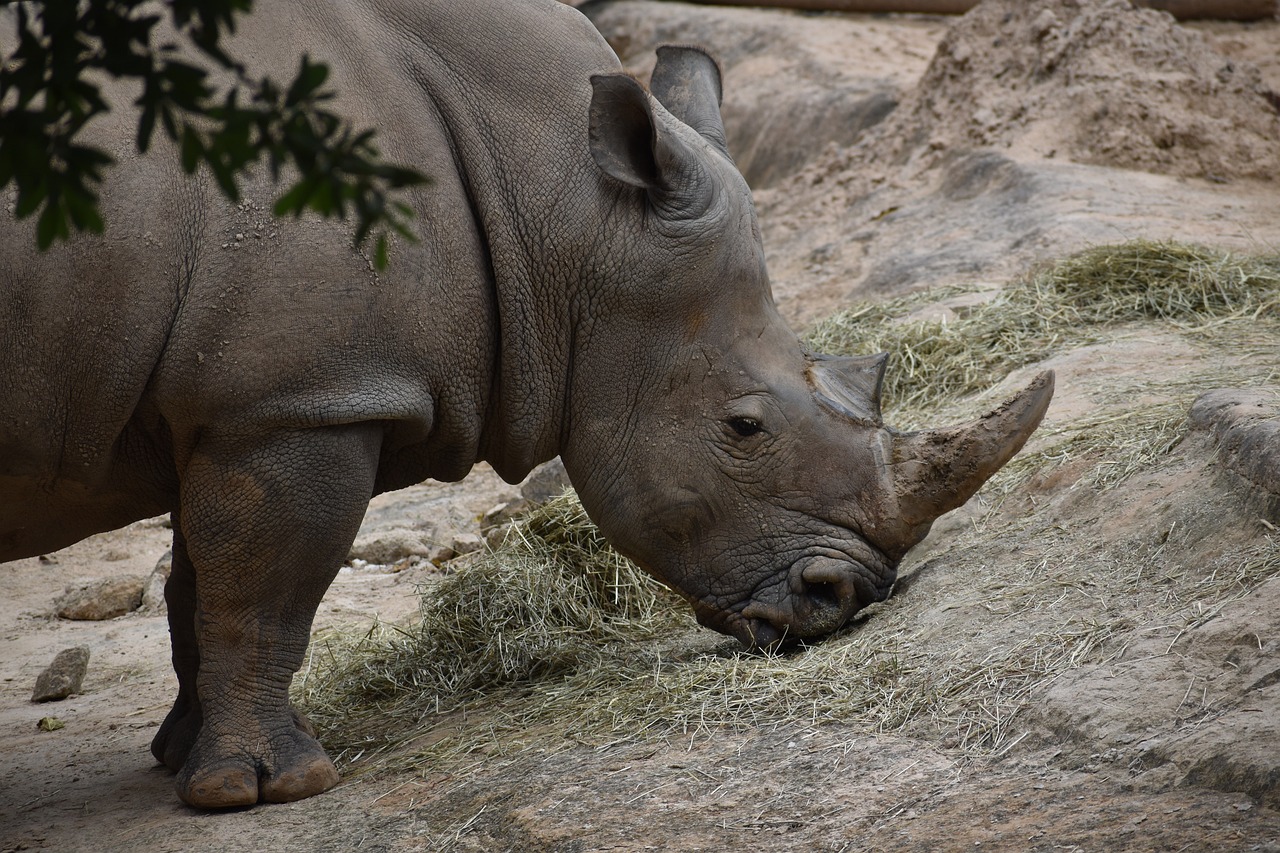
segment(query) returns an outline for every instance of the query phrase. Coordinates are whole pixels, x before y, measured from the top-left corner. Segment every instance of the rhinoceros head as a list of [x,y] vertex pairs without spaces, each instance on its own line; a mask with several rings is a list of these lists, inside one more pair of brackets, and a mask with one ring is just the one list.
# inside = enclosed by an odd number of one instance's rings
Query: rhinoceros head
[[1040,422],[1052,394],[1052,374],[1043,374],[1014,399],[975,422],[947,429],[902,433],[883,425],[879,399],[887,356],[829,357],[807,352],[774,308],[750,191],[728,157],[719,111],[720,76],[714,62],[698,49],[661,49],[650,95],[624,74],[594,77],[590,143],[597,166],[617,185],[619,204],[638,210],[625,250],[615,247],[600,289],[615,288],[612,302],[597,314],[622,332],[591,363],[589,383],[611,385],[615,394],[608,406],[576,406],[565,462],[589,513],[618,549],[690,600],[701,623],[737,637],[747,646],[766,646],[824,636],[841,627],[859,608],[888,596],[900,560],[941,514],[961,505],[1018,450]]

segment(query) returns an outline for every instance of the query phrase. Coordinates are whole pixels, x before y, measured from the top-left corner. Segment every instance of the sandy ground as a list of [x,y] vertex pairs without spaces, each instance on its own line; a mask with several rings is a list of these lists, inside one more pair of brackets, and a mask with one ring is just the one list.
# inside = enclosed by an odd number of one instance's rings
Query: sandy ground
[[[70,583],[126,574],[147,575],[168,547],[168,532],[159,518],[92,538],[52,556],[0,565],[0,749],[8,765],[0,781],[0,851],[21,850],[708,850],[1093,850],[1280,851],[1279,680],[1280,588],[1269,580],[1180,647],[1157,655],[1139,644],[1109,666],[1080,672],[1035,699],[1021,746],[997,757],[974,757],[939,741],[783,720],[757,731],[526,753],[368,776],[352,771],[336,790],[306,802],[212,815],[184,808],[146,749],[175,692],[164,615],[144,610],[104,622],[74,622],[53,617],[53,601]],[[961,120],[965,80],[919,93],[921,77],[952,74],[965,39],[987,38],[999,22],[904,16],[820,16],[647,2],[592,4],[591,14],[627,62],[643,75],[656,40],[707,43],[725,62],[725,115],[732,146],[756,189],[779,304],[801,326],[859,298],[891,295],[949,282],[1000,284],[1041,261],[1085,246],[1140,237],[1192,240],[1250,250],[1280,248],[1280,189],[1243,162],[1208,173],[1190,160],[1142,161],[1140,139],[1119,163],[1045,140],[1070,120],[1054,103],[1091,87],[1100,93],[1142,71],[1092,52],[1079,60],[1099,66],[1023,98],[1023,112],[983,91],[991,122]],[[1235,488],[1205,468],[1214,451],[1203,442],[1108,503],[1084,499],[1058,481],[1035,485],[1028,500],[1054,506],[1056,524],[1109,544],[1147,536],[1172,513],[1232,537],[1261,536],[1269,507],[1229,500]],[[1047,428],[1083,417],[1108,385],[1195,369],[1205,354],[1141,335],[1136,341],[1056,357],[1060,388]],[[515,491],[485,470],[460,484],[423,486],[378,499],[365,534],[413,528],[434,541],[477,529],[477,516]],[[416,584],[429,581],[434,569],[372,566],[344,570],[321,606],[316,629],[402,619],[416,610]],[[1280,24],[1203,24],[1186,28],[1197,49],[1255,69],[1245,83],[1280,91]],[[34,679],[60,649],[87,644],[93,656],[82,692],[57,704],[30,703]],[[909,592],[961,604],[971,592],[959,574],[921,573]],[[1005,531],[965,554],[997,562],[1018,551],[1018,533]],[[950,554],[945,526],[916,558],[919,567]],[[52,733],[36,728],[47,715],[66,724]],[[1264,130],[1280,120],[1262,113],[1249,119]],[[972,523],[978,511],[965,509],[954,526]],[[948,62],[931,62],[945,39]],[[1273,156],[1263,141],[1251,160]]]

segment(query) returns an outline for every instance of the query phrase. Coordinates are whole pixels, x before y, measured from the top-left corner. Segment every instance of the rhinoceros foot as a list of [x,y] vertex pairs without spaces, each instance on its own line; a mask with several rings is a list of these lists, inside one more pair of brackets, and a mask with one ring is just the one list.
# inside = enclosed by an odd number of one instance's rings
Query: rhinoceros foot
[[[157,760],[174,772],[180,771],[185,764],[200,733],[202,721],[202,715],[198,707],[180,697],[164,720],[151,744],[151,752]],[[307,717],[291,705],[288,712],[296,729],[313,738],[317,737],[317,732]]]
[[204,732],[193,745],[186,763],[178,774],[176,787],[179,797],[189,805],[203,809],[244,807],[260,802],[290,802],[322,793],[337,784],[340,775],[316,739],[292,724],[286,730],[270,738],[258,749],[247,750],[242,737],[215,738]]

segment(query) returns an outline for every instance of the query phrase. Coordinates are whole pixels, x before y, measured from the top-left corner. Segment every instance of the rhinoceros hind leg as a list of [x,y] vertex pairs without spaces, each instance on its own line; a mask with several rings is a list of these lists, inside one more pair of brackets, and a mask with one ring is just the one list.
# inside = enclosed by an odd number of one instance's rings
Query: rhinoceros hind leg
[[187,553],[185,539],[182,534],[179,512],[171,515],[173,532],[172,569],[165,587],[165,596],[171,636],[173,666],[179,682],[178,696],[152,742],[151,750],[156,759],[175,772],[181,769],[200,731],[201,715],[197,694],[197,680],[199,669],[199,653],[196,632],[195,572]]
[[[176,773],[182,769],[199,734],[201,723],[201,716],[198,704],[188,704],[179,700],[170,711],[151,744],[152,754],[164,765]],[[317,736],[317,731],[304,714],[291,705],[290,715],[294,725],[300,732],[313,738]]]
[[198,671],[188,707],[182,708],[183,658],[175,629],[175,668],[179,670],[180,693],[159,750],[169,766],[183,758],[176,782],[180,798],[200,808],[222,808],[298,800],[322,792],[338,782],[338,774],[304,717],[290,704],[288,692],[292,677],[302,664],[314,614],[324,593],[350,548],[372,491],[382,431],[375,425],[353,425],[271,434],[251,441],[204,439],[192,455],[182,482],[182,532],[195,580],[194,633],[198,647]]
[[155,758],[169,769],[176,772],[182,768],[199,733],[201,723],[199,710],[179,700],[172,708],[161,725],[151,744],[151,752]]
[[[181,770],[200,732],[202,716],[196,688],[199,666],[199,656],[195,630],[195,573],[187,552],[178,514],[174,512],[172,520],[174,532],[172,572],[164,588],[173,650],[173,664],[179,683],[179,692],[174,704],[152,740],[151,750],[156,759],[174,772]],[[314,738],[317,732],[305,715],[291,706],[290,711],[295,727]]]

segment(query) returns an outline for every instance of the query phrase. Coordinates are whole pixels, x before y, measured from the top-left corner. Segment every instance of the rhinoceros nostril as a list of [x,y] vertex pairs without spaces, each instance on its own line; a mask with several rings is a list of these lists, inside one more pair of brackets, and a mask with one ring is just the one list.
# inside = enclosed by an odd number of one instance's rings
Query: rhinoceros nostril
[[838,584],[825,582],[807,583],[805,594],[814,607],[818,609],[838,608],[840,604],[840,594]]
[[856,574],[850,567],[829,559],[822,559],[811,562],[800,572],[808,595],[817,602],[821,602],[842,608],[852,599],[856,600],[857,595]]
[[762,648],[777,647],[788,644],[790,629],[793,618],[791,613],[773,605],[753,601],[744,608],[735,633],[746,648]]

